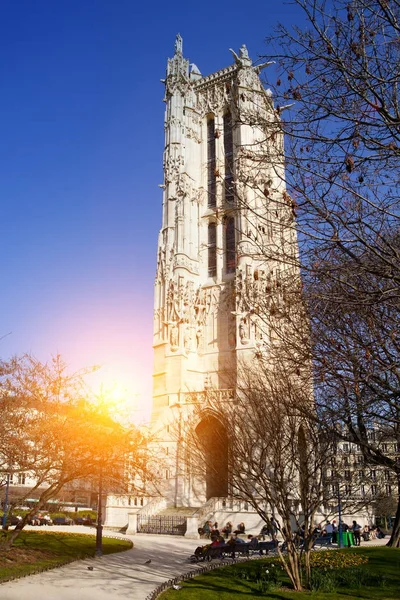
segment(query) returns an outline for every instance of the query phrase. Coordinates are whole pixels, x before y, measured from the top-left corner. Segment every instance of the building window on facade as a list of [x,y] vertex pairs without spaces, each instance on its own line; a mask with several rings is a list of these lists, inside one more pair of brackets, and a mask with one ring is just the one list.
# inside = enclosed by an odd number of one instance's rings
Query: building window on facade
[[361,485],[360,489],[362,497],[363,496],[365,496],[365,486],[363,485]]
[[386,481],[389,480],[390,480],[390,472],[389,470],[385,470],[384,473],[384,477]]
[[345,495],[350,496],[351,494],[351,486],[349,485],[345,485],[344,491]]
[[386,495],[391,496],[392,492],[392,486],[390,485],[386,485]]
[[165,473],[165,479],[168,480],[169,478],[169,470],[166,470]]
[[19,473],[18,476],[18,485],[25,485],[26,481],[26,477],[25,473]]
[[236,264],[235,239],[235,222],[233,217],[229,217],[225,219],[225,251],[226,269],[226,273],[231,273],[235,272]]
[[346,443],[344,443],[342,447],[343,452],[348,452],[349,450],[349,445]]
[[346,470],[345,469],[344,474],[345,479],[350,480],[351,478],[351,474],[350,470]]
[[364,471],[362,470],[361,469],[358,473],[360,479],[363,479],[364,477]]
[[370,491],[371,489],[371,494],[372,496],[376,496],[377,494],[377,486],[375,485],[371,485]]
[[216,207],[216,152],[215,129],[215,122],[214,117],[212,114],[207,120],[207,179],[208,201],[208,207],[212,208]]
[[370,476],[371,480],[375,481],[376,479],[376,472],[375,470],[371,470],[370,472]]
[[208,277],[215,277],[216,275],[217,264],[216,241],[216,224],[211,222],[208,226]]
[[224,154],[225,158],[224,162],[225,166],[225,202],[231,205],[234,201],[233,176],[233,141],[232,118],[231,113],[227,112],[223,117],[224,145]]

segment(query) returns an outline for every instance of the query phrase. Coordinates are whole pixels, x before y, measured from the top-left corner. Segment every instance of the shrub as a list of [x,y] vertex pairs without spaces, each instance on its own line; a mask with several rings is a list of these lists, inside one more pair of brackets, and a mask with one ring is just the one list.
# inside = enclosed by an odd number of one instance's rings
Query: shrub
[[330,573],[319,569],[314,569],[311,571],[310,586],[311,591],[318,591],[327,593],[336,591],[337,585],[335,579],[334,573]]
[[265,564],[256,563],[254,564],[247,564],[246,567],[234,567],[234,576],[239,579],[246,580],[257,584],[258,589],[263,593],[264,593],[282,584],[281,576],[282,572],[282,568],[278,559],[277,561]]
[[386,584],[386,580],[382,575],[372,573],[366,570],[363,565],[358,567],[350,567],[343,570],[335,569],[328,570],[324,569],[314,568],[311,573],[310,587],[312,591],[317,591],[326,593],[335,591],[339,588],[358,589],[368,587],[382,587]]

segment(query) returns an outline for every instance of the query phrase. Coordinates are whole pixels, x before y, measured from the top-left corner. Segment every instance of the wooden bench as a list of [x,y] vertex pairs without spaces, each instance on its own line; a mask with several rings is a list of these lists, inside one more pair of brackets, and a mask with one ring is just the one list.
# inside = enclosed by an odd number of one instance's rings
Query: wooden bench
[[270,541],[260,541],[258,545],[258,549],[261,556],[265,551],[265,555],[272,551],[276,551],[278,544],[278,542],[274,540]]
[[312,544],[312,548],[314,549],[317,547],[321,548],[324,547],[328,547],[332,545],[332,536],[330,535],[326,535],[324,536],[320,536],[315,539]]

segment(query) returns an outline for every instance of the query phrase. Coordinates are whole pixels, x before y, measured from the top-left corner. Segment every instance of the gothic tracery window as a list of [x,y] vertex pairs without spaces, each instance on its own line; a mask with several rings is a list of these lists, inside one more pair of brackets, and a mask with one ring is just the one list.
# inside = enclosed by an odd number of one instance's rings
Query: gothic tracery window
[[225,168],[225,203],[232,204],[234,199],[233,186],[233,141],[232,118],[231,113],[228,111],[223,118],[224,142]]
[[231,273],[235,272],[236,265],[235,238],[235,222],[233,217],[227,217],[225,220],[225,257],[226,273]]
[[211,115],[207,120],[207,179],[208,201],[208,207],[214,208],[216,205],[216,153],[215,130],[215,122],[214,115]]
[[208,276],[212,277],[216,276],[216,224],[211,222],[208,226]]

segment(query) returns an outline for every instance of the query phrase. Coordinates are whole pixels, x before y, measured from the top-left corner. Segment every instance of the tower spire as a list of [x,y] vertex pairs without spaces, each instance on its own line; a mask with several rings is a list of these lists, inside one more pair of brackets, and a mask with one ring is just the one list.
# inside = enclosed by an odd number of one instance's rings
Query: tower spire
[[175,54],[183,55],[183,41],[181,36],[179,33],[176,35],[175,46]]

